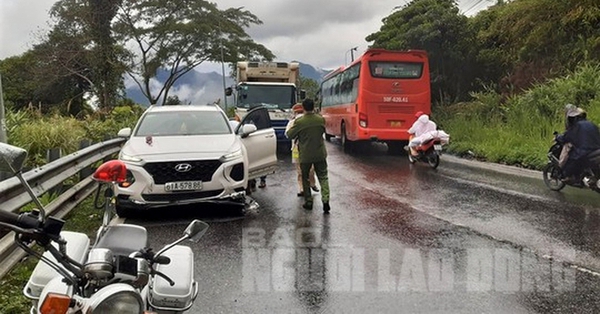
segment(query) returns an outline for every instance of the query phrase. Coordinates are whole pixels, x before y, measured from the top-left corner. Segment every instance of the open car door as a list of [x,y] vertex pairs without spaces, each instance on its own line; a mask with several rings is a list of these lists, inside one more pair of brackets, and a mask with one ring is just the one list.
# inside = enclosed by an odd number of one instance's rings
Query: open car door
[[274,173],[278,166],[277,153],[276,155],[277,141],[275,131],[272,126],[268,110],[263,107],[256,107],[247,113],[236,129],[236,134],[240,134],[240,130],[242,130],[244,125],[248,124],[252,124],[256,126],[257,130],[247,135],[243,135],[241,140],[247,151],[248,163],[248,179],[254,179],[266,175]]

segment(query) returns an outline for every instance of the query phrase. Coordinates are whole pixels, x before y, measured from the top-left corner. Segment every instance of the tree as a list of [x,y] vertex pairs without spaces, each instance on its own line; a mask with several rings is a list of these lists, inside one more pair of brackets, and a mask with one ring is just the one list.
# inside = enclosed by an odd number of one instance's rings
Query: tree
[[432,82],[433,99],[444,102],[467,98],[472,85],[472,72],[476,65],[472,63],[474,52],[471,46],[475,36],[469,30],[467,17],[460,14],[455,0],[414,0],[385,18],[379,31],[366,37],[366,41],[373,41],[372,47],[396,50],[421,49],[428,52]]
[[533,83],[573,70],[582,62],[600,59],[600,30],[597,26],[600,22],[600,4],[594,0],[574,0],[564,1],[542,0],[523,0],[495,6],[479,14],[473,18],[470,24],[476,35],[477,58],[486,70],[483,74],[482,79],[501,83],[502,92],[513,93],[530,87]]
[[81,87],[81,81],[77,76],[69,75],[57,75],[61,68],[47,62],[40,48],[28,51],[21,55],[5,59],[0,62],[0,73],[2,73],[4,95],[6,100],[13,104],[12,110],[21,110],[31,106],[43,113],[60,111],[65,114],[76,115],[87,109],[83,97],[84,91]]
[[[244,30],[251,25],[263,23],[255,15],[240,8],[230,8],[222,11],[213,3],[201,0],[148,0],[144,1],[126,1],[120,9],[114,29],[122,43],[131,43],[133,47],[128,55],[128,74],[138,85],[151,104],[164,103],[168,98],[169,91],[178,79],[205,61],[221,61],[221,47],[224,61],[234,63],[241,58],[250,59],[263,58],[269,60],[273,58],[273,54],[265,47],[254,42]],[[153,82],[161,69],[166,69],[166,77],[159,77],[164,84],[158,87],[158,91],[153,90]]]
[[50,14],[56,21],[48,37],[40,47],[46,47],[47,59],[59,63],[66,73],[77,76],[84,82],[85,89],[98,97],[98,102],[101,109],[111,109],[117,102],[119,92],[123,90],[123,80],[124,66],[119,60],[123,50],[122,47],[117,46],[112,34],[112,21],[115,17],[122,0],[61,0],[53,5]]
[[315,80],[307,77],[300,76],[299,79],[299,87],[300,89],[305,91],[306,93],[306,98],[316,99],[317,93],[320,87],[319,83]]

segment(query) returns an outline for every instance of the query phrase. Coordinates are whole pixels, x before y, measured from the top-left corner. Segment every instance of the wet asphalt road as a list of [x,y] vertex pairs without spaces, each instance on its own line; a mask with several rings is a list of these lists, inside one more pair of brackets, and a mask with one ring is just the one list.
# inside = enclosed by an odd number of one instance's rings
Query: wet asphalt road
[[600,299],[597,291],[600,286],[599,230],[599,194],[569,187],[559,193],[546,189],[538,172],[481,163],[444,156],[437,171],[424,164],[409,165],[406,156],[388,156],[383,145],[375,144],[360,153],[349,155],[343,153],[334,139],[328,146],[332,213],[323,216],[319,195],[314,193],[315,205],[312,211],[301,209],[302,199],[296,196],[295,171],[288,156],[280,156],[280,170],[267,178],[267,188],[257,190],[252,196],[260,205],[260,209],[240,217],[228,208],[200,206],[164,209],[126,222],[141,224],[148,229],[151,245],[157,248],[177,238],[191,219],[198,218],[208,222],[212,227],[198,244],[188,243],[195,252],[195,277],[200,285],[200,293],[190,313],[222,313],[600,313]]

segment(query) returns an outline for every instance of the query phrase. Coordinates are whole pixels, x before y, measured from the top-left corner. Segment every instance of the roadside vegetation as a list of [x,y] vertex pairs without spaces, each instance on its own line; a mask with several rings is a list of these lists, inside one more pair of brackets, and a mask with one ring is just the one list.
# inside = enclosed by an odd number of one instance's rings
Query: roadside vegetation
[[434,107],[433,117],[443,129],[451,135],[451,140],[448,148],[449,152],[462,156],[468,156],[492,162],[514,165],[540,170],[547,161],[546,154],[552,142],[554,131],[560,132],[564,131],[565,115],[565,104],[575,104],[587,111],[589,120],[600,124],[600,64],[588,64],[579,67],[568,75],[550,80],[545,83],[536,85],[523,93],[504,98],[499,94],[492,90],[473,93],[473,101]]

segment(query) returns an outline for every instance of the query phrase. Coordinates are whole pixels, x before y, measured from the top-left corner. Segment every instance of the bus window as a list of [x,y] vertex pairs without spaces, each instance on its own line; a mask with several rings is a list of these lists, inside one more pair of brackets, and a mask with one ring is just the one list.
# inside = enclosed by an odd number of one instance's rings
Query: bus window
[[423,68],[423,63],[397,62],[380,62],[371,61],[369,64],[371,74],[373,77],[384,78],[417,79],[421,77]]

